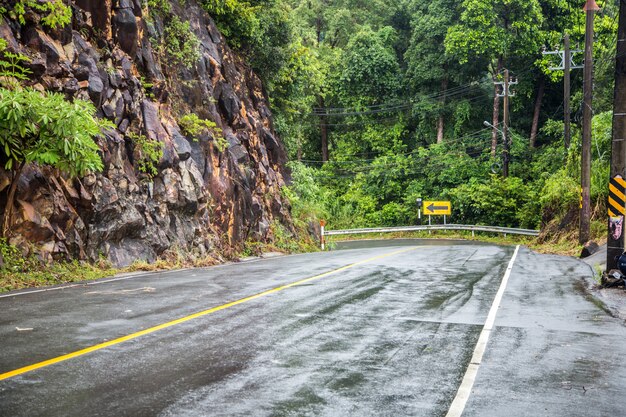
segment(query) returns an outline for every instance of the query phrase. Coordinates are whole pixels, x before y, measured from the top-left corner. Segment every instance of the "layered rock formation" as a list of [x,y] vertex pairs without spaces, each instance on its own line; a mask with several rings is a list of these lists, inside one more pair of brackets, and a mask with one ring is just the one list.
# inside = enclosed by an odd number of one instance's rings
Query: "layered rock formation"
[[[32,77],[28,84],[42,90],[62,92],[69,98],[91,100],[99,110],[99,116],[109,118],[118,127],[99,140],[105,171],[79,179],[69,180],[50,168],[29,166],[19,184],[15,214],[12,220],[12,242],[18,244],[32,243],[37,251],[57,257],[94,258],[105,256],[118,265],[126,265],[137,259],[152,261],[166,250],[174,248],[203,255],[236,248],[247,240],[265,241],[272,238],[272,231],[277,224],[292,229],[288,205],[279,192],[284,183],[285,152],[272,127],[271,113],[260,80],[226,44],[213,22],[194,0],[182,2],[171,1],[171,12],[161,15],[149,12],[141,0],[76,0],[73,4],[73,24],[62,29],[44,30],[38,23],[38,15],[28,14],[25,26],[5,18],[0,27],[0,36],[8,41],[9,50],[29,56]],[[192,31],[200,41],[200,58],[189,68],[168,61],[162,45],[164,26],[173,14],[190,23]],[[138,134],[163,143],[163,156],[158,163],[158,174],[151,179],[138,170],[138,152],[133,138]],[[215,122],[222,132],[206,133],[195,140],[185,137],[177,123],[181,116],[190,113]],[[0,177],[4,207],[10,174],[2,171]],[[215,144],[219,134],[230,144],[221,152]]]

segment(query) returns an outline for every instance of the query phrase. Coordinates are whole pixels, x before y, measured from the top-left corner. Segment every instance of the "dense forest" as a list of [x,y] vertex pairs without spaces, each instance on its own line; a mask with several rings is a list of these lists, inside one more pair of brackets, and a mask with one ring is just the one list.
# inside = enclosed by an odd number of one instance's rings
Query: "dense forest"
[[[410,224],[416,223],[416,198],[452,200],[454,222],[549,229],[552,234],[565,226],[576,226],[578,214],[582,109],[582,69],[571,69],[572,144],[565,148],[563,130],[563,71],[549,69],[560,65],[557,55],[542,53],[563,48],[564,33],[569,34],[573,51],[584,46],[585,15],[582,0],[449,0],[384,2],[380,0],[231,0],[205,3],[231,44],[245,54],[264,81],[275,115],[275,125],[289,151],[292,185],[288,191],[297,218],[304,220],[314,216],[328,218],[332,227]],[[598,2],[601,9],[595,16],[592,183],[593,236],[603,232],[609,160],[618,2],[607,0]],[[502,82],[505,68],[517,82],[510,103],[509,123],[511,130],[510,176],[502,176],[503,141],[498,127],[502,122],[502,101],[495,83]],[[576,52],[573,63],[582,64],[584,54]]]

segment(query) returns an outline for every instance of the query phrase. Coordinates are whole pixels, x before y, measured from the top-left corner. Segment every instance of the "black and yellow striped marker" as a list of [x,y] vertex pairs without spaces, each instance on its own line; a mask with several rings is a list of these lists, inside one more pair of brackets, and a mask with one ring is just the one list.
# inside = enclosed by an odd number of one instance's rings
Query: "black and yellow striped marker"
[[608,206],[608,215],[611,217],[615,217],[622,216],[626,215],[626,182],[622,176],[618,175],[610,179],[609,189]]

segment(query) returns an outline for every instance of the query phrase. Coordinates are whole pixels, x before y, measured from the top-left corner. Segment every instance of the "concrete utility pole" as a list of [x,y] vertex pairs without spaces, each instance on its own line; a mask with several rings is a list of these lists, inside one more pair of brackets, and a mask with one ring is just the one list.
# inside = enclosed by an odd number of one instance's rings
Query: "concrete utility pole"
[[626,204],[623,184],[626,177],[626,0],[621,0],[620,2],[616,58],[613,119],[611,159],[608,210],[609,214],[608,225],[607,256],[607,271],[617,268],[616,258],[624,252],[624,214],[626,210]]
[[579,243],[583,244],[590,240],[590,218],[591,214],[590,195],[591,155],[591,131],[592,109],[593,83],[593,59],[592,54],[594,31],[594,13],[600,9],[594,0],[588,0],[583,9],[586,13],[585,51],[584,74],[584,95],[583,118],[583,128],[581,158],[581,173],[582,205],[580,213]]
[[560,65],[556,67],[549,67],[550,71],[560,70],[564,70],[564,145],[566,150],[569,149],[571,141],[571,108],[570,104],[571,88],[571,69],[582,69],[583,65],[576,65],[573,60],[574,54],[584,52],[581,50],[571,50],[570,43],[569,34],[565,33],[564,36],[564,50],[562,51],[557,49],[553,51],[543,51],[542,55],[558,55],[561,59]]
[[499,97],[503,97],[503,127],[502,131],[503,141],[503,177],[506,178],[509,174],[510,150],[510,144],[508,132],[509,124],[508,126],[509,112],[509,98],[516,95],[510,90],[510,86],[518,83],[517,80],[512,81],[510,78],[509,69],[504,69],[504,81],[495,83],[496,85],[500,85],[502,88],[502,94],[498,94]]

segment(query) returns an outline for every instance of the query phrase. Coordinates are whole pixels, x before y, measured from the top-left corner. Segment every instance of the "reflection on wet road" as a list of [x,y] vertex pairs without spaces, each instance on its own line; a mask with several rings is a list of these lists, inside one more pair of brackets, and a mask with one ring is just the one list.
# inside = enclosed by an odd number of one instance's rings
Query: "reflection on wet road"
[[[109,283],[0,298],[0,374],[108,342],[115,342],[98,350],[0,380],[0,415],[93,416],[127,415],[288,416],[445,416],[458,390],[514,248],[439,242],[434,246],[423,241],[393,242],[360,244],[352,249],[278,258],[214,268],[145,275]],[[626,334],[623,324],[587,299],[577,283],[591,270],[573,259],[536,255],[522,248],[514,265],[483,359],[463,416],[526,416],[619,415],[626,407],[622,394],[626,373],[619,364]],[[128,340],[118,339],[166,323],[174,323]],[[237,299],[245,301],[211,311]],[[34,329],[18,333],[16,327]]]

